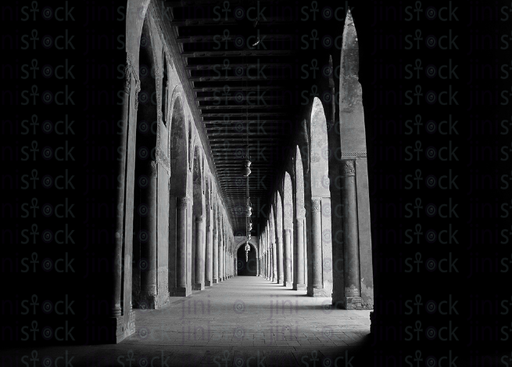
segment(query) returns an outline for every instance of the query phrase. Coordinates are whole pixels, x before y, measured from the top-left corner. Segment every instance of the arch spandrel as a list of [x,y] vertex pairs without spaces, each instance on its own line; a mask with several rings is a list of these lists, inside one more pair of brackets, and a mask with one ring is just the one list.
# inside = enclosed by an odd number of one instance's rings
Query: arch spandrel
[[292,229],[293,225],[294,204],[293,203],[293,187],[291,177],[289,173],[285,171],[283,186],[283,225],[284,229]]
[[305,181],[302,157],[299,146],[296,147],[295,172],[295,198],[296,202],[295,213],[297,218],[302,218],[305,216],[304,199],[305,192],[304,191],[304,179]]
[[329,192],[328,159],[329,157],[329,151],[327,129],[327,123],[324,109],[321,101],[315,96],[313,103],[310,122],[310,143],[309,152],[311,191],[312,196],[326,196]]

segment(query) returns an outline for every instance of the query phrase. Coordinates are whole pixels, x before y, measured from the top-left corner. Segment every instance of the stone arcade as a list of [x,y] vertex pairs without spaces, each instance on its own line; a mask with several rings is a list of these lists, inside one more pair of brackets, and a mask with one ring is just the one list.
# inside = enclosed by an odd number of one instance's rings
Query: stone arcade
[[[373,276],[366,146],[361,86],[358,81],[359,56],[356,29],[349,10],[344,23],[341,56],[318,52],[317,59],[303,53],[316,76],[293,84],[293,66],[298,55],[294,35],[272,31],[278,27],[263,15],[254,21],[223,10],[217,2],[201,1],[201,7],[183,2],[129,0],[127,8],[126,79],[122,119],[123,125],[121,138],[122,156],[117,169],[122,179],[117,195],[117,215],[112,318],[116,326],[116,343],[134,333],[137,323],[133,309],[159,309],[167,307],[177,297],[188,297],[195,291],[202,291],[248,270],[260,277],[311,297],[332,297],[333,307],[345,309],[373,309]],[[253,207],[249,262],[238,254],[245,244],[245,183],[242,172],[247,147],[253,164],[249,182]],[[335,82],[334,69],[339,70],[339,86]],[[312,92],[298,97],[299,90]]]

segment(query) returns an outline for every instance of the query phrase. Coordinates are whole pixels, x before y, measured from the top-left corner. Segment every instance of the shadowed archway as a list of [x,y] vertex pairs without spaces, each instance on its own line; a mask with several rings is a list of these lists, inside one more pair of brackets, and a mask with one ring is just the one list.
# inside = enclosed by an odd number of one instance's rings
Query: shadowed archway
[[245,244],[238,247],[237,254],[237,276],[257,276],[257,256],[255,248],[251,243],[249,243],[250,247],[250,251],[248,253],[248,261],[246,261],[245,250]]

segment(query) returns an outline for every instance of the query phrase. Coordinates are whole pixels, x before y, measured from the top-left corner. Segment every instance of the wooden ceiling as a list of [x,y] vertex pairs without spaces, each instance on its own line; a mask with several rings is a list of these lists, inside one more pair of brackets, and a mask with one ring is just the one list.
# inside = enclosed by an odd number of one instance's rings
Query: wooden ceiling
[[221,186],[231,212],[235,235],[245,235],[245,214],[246,180],[243,174],[244,162],[247,145],[249,149],[252,173],[249,178],[250,196],[253,209],[253,234],[258,234],[269,211],[269,204],[278,176],[282,171],[283,160],[288,157],[286,153],[291,144],[290,137],[299,124],[299,106],[298,68],[299,36],[291,18],[273,16],[271,1],[168,1],[164,4],[172,11],[171,24],[201,119],[204,124]]

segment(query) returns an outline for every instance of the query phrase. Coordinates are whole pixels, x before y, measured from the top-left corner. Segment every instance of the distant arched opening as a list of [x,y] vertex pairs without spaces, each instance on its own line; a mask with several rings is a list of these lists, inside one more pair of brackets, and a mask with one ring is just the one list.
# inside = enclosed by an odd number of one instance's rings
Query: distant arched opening
[[248,253],[248,261],[246,261],[245,247],[245,243],[238,248],[237,253],[237,276],[257,276],[257,259],[256,250],[254,246],[249,242],[250,250]]

